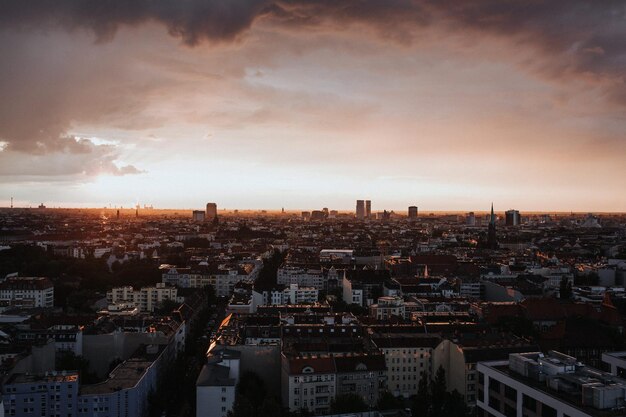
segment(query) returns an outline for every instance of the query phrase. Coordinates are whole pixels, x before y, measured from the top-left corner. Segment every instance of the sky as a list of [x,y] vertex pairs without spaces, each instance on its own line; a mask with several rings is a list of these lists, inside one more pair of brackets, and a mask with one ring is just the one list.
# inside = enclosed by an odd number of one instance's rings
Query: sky
[[418,205],[421,210],[488,210],[493,200],[495,208],[544,211],[626,211],[626,3],[622,0],[509,0],[453,0],[438,2],[423,0],[178,0],[36,0],[0,2],[0,205],[33,206],[92,207],[146,204],[161,208],[202,208],[210,200],[222,208],[259,209],[354,209],[356,199],[371,199],[373,211]]

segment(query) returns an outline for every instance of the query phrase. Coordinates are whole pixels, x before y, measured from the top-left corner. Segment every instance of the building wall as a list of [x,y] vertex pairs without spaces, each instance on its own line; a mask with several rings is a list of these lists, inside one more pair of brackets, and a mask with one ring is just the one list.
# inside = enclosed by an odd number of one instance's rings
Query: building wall
[[402,395],[407,398],[413,395],[417,394],[417,388],[422,372],[426,372],[430,376],[432,372],[432,349],[421,347],[396,347],[392,348],[382,348],[386,363],[387,371],[387,388],[393,395],[398,396]]
[[231,410],[235,400],[235,386],[198,386],[196,389],[196,417],[226,417],[229,410]]
[[168,287],[158,283],[156,287],[144,287],[139,290],[135,290],[129,286],[113,288],[111,291],[107,292],[107,301],[112,304],[124,302],[128,302],[132,303],[136,306],[143,312],[153,312],[164,300],[172,300],[178,302],[184,302],[183,298],[177,296],[177,288],[173,287]]
[[4,414],[8,416],[64,416],[75,415],[79,384],[78,379],[78,375],[70,373],[65,377],[50,377],[38,378],[31,382],[5,384],[2,388],[2,393],[4,405]]
[[439,345],[435,348],[433,355],[433,364],[432,371],[434,376],[440,366],[444,369],[448,391],[456,390],[463,396],[468,404],[474,404],[476,392],[475,369],[475,364],[467,364],[465,358],[462,348],[453,342],[447,339],[443,339]]
[[90,335],[83,335],[83,357],[89,361],[90,369],[95,372],[101,379],[108,374],[110,364],[114,359],[127,360],[141,345],[154,344],[168,344],[168,339],[164,336],[156,333],[124,332],[116,331],[108,334]]
[[[589,417],[590,415],[577,408],[575,408],[553,396],[535,389],[491,368],[480,362],[477,366],[478,376],[478,389],[477,406],[479,410],[478,416],[489,414],[498,417],[538,417],[549,414],[545,407],[550,407],[556,417]],[[516,394],[507,399],[506,390],[507,385],[510,393],[513,388]],[[508,361],[503,361],[498,363],[505,366]],[[491,378],[500,384],[491,384]],[[492,385],[498,385],[498,389],[494,390]]]

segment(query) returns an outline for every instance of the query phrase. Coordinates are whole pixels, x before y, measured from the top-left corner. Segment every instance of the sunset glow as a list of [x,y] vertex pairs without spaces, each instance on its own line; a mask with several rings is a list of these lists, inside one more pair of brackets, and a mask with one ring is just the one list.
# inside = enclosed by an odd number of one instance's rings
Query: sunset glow
[[626,66],[626,10],[622,2],[557,1],[498,9],[497,2],[486,1],[452,1],[447,8],[420,1],[366,2],[251,1],[211,2],[220,6],[201,7],[199,1],[145,3],[146,11],[119,1],[110,15],[75,10],[74,1],[58,1],[52,14],[44,2],[8,2],[0,5],[0,100],[0,205],[38,205],[70,207],[147,204],[165,208],[202,208],[205,201],[218,201],[221,208],[322,208],[353,209],[355,198],[371,197],[376,210],[402,208],[414,203],[426,210],[486,210],[491,201],[523,210],[625,211],[626,197],[623,191],[626,174]]

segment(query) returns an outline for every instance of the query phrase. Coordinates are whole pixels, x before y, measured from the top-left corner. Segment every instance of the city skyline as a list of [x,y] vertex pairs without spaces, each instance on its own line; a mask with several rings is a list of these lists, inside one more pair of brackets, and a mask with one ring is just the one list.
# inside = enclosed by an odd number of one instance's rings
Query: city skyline
[[30,206],[93,207],[145,204],[174,209],[203,208],[206,201],[215,201],[222,208],[291,210],[326,207],[353,211],[355,199],[372,199],[372,210],[403,210],[415,204],[421,212],[487,210],[492,199],[498,211],[626,212],[626,197],[621,191],[626,173],[625,64],[626,11],[621,2],[557,1],[547,3],[514,1],[502,7],[492,1],[431,3],[426,1],[362,2],[245,1],[225,2],[114,2],[100,8],[63,0],[56,2],[8,2],[0,5],[0,91],[0,206]]

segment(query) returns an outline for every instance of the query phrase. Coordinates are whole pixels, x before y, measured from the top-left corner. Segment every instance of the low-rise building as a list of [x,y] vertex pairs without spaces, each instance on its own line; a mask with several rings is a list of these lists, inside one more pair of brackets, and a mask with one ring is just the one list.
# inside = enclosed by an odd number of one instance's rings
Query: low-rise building
[[602,371],[586,366],[573,357],[556,352],[550,351],[547,355],[537,352],[510,354],[508,360],[484,362],[477,364],[478,388],[477,405],[481,416],[494,416],[521,417],[525,416],[574,417],[605,416],[623,415],[626,403],[626,380]]
[[34,307],[49,308],[53,307],[54,303],[54,286],[51,280],[45,277],[9,277],[0,283],[0,305],[5,305],[19,307],[30,308]]
[[384,354],[387,372],[387,389],[395,396],[402,396],[406,398],[416,394],[420,377],[425,372],[430,376],[432,372],[432,352],[441,341],[440,336],[416,333],[381,333],[373,336],[372,341]]
[[386,296],[378,298],[378,302],[369,306],[370,316],[380,320],[385,320],[390,318],[393,316],[401,318],[405,318],[406,317],[404,300],[400,297],[396,296]]
[[202,369],[196,383],[196,417],[226,417],[229,411],[231,411],[235,400],[236,388],[240,375],[240,363],[241,353],[237,351],[218,346],[210,351],[207,358],[207,362]]
[[163,301],[170,300],[179,303],[184,302],[184,298],[177,295],[178,288],[167,286],[163,283],[158,283],[153,287],[143,287],[139,290],[135,290],[132,286],[117,287],[106,293],[108,304],[131,303],[138,307],[141,312],[153,312]]
[[506,359],[510,353],[515,353],[540,350],[538,346],[524,339],[509,335],[495,334],[484,334],[470,333],[457,336],[451,339],[443,339],[433,352],[433,373],[441,366],[445,370],[447,387],[449,391],[456,390],[461,394],[469,406],[475,406],[477,397],[477,385],[476,366],[480,361],[499,360]]

